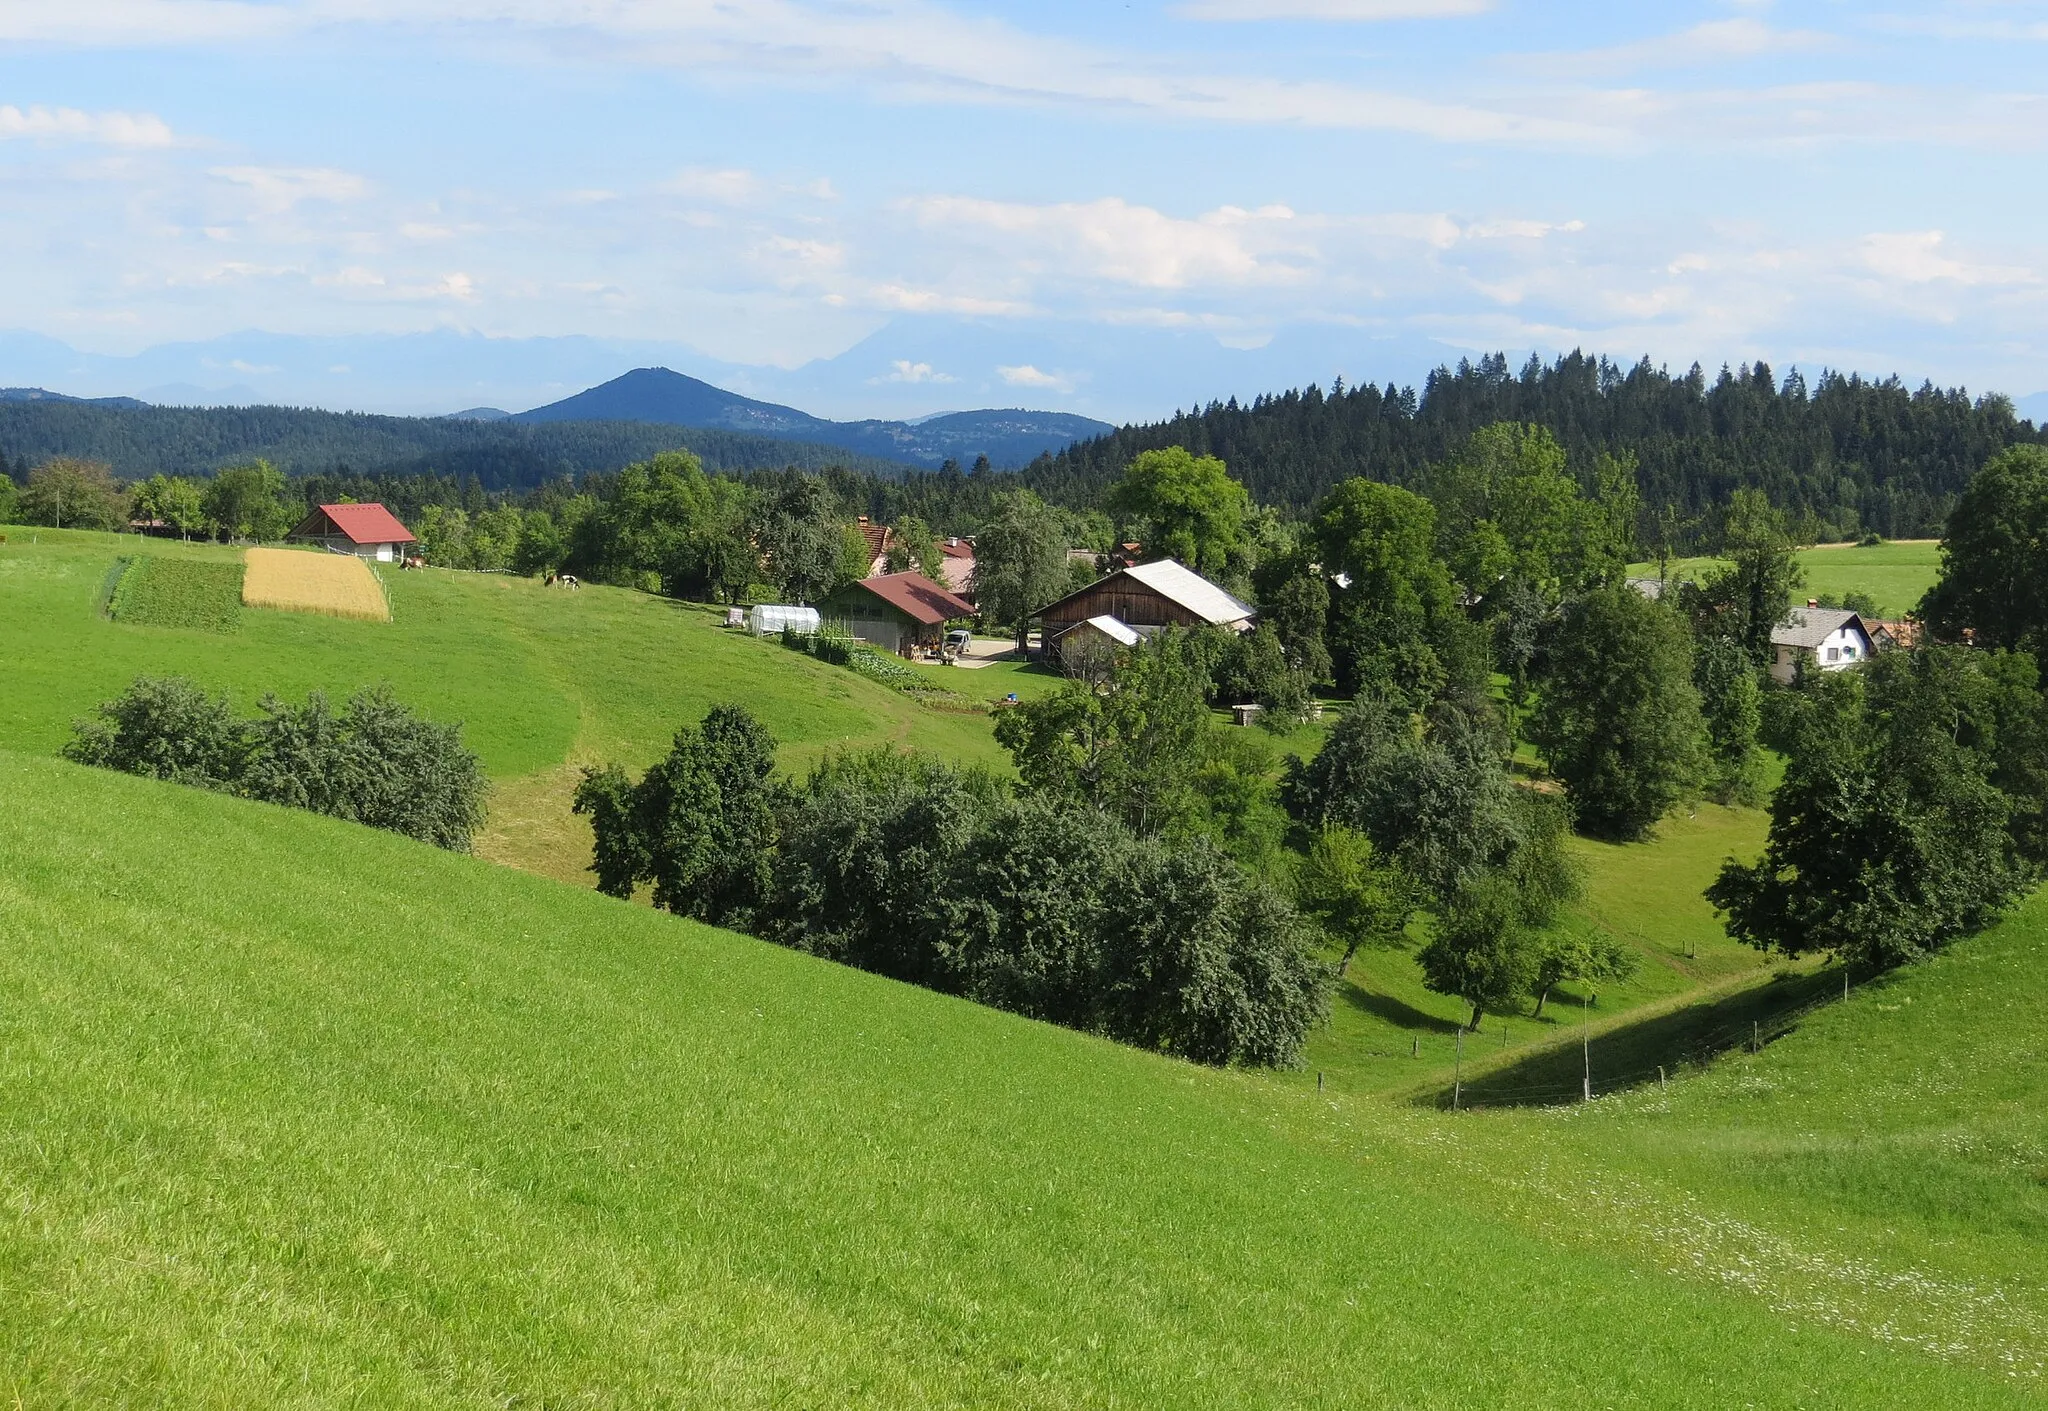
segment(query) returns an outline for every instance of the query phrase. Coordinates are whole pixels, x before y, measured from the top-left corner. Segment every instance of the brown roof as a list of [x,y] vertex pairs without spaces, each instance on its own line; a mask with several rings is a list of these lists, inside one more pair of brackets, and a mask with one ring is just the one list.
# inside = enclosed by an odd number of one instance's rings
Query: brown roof
[[886,552],[893,536],[890,528],[872,522],[864,515],[856,526],[866,541],[870,557],[875,558],[883,556]]
[[971,559],[975,557],[973,545],[965,541],[943,540],[939,546],[943,557],[959,559]]
[[292,531],[290,537],[320,535],[329,531],[318,522],[324,517],[333,530],[357,544],[398,543],[416,542],[414,535],[380,503],[321,505]]
[[904,572],[868,578],[851,585],[865,590],[918,621],[931,626],[956,618],[973,617],[976,611],[973,605],[916,572]]

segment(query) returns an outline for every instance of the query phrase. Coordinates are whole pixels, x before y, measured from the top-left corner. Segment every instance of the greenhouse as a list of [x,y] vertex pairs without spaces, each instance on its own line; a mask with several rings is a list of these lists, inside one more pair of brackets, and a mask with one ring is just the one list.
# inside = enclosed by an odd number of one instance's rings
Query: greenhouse
[[814,607],[758,604],[749,610],[748,623],[750,630],[757,635],[777,634],[789,627],[800,633],[815,633],[820,629],[821,621],[819,611]]

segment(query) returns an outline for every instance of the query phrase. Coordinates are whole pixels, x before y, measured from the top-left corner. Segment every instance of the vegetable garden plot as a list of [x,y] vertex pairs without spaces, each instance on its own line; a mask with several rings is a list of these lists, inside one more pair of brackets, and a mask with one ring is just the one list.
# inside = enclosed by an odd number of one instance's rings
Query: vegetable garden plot
[[243,587],[243,565],[142,555],[130,561],[119,577],[108,606],[109,616],[124,624],[195,629],[218,633],[232,633],[240,628]]

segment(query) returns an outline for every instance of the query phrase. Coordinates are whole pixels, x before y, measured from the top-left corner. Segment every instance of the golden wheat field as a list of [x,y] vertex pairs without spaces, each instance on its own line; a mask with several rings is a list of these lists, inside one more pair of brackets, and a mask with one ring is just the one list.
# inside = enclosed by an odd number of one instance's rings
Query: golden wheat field
[[364,560],[348,555],[259,548],[248,549],[241,596],[244,605],[385,622],[392,615],[382,586]]

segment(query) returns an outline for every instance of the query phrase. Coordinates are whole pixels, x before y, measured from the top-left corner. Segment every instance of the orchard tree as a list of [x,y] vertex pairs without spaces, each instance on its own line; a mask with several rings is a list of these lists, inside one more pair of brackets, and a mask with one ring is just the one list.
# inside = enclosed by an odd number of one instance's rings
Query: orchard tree
[[1563,907],[1581,893],[1581,873],[1567,845],[1568,820],[1564,810],[1552,801],[1518,788],[1505,800],[1510,847],[1497,863],[1476,874],[1439,906],[1437,926],[1428,945],[1417,956],[1428,988],[1461,999],[1473,1008],[1469,1027],[1478,1032],[1485,1013],[1509,1011],[1543,988],[1546,975],[1556,970],[1563,952],[1550,930]]
[[591,816],[597,837],[593,865],[601,892],[629,898],[639,882],[652,882],[655,906],[717,925],[746,928],[764,902],[775,842],[778,789],[773,779],[774,739],[742,705],[713,707],[699,726],[678,730],[669,755],[635,783],[616,765],[585,769],[574,799],[574,811]]
[[1483,637],[1478,640],[1475,662],[1473,627],[1465,620],[1450,573],[1435,551],[1435,517],[1430,502],[1404,489],[1355,477],[1338,486],[1319,504],[1311,533],[1324,570],[1345,580],[1333,593],[1329,647],[1338,686],[1349,694],[1372,693],[1417,709],[1438,696],[1482,686],[1489,666]]
[[157,521],[177,531],[182,539],[204,526],[205,520],[200,487],[191,480],[157,473],[134,488],[131,505],[132,516],[143,521]]
[[845,548],[842,523],[825,482],[815,475],[792,476],[759,506],[755,529],[757,542],[774,586],[784,599],[805,604],[828,594],[839,580]]
[[127,502],[106,463],[73,457],[56,457],[34,468],[19,498],[19,514],[28,524],[113,531],[126,525]]
[[1061,515],[1029,490],[999,491],[976,539],[971,595],[986,622],[1013,631],[1020,649],[1026,644],[1030,615],[1062,596],[1069,588],[1065,530]]
[[1857,671],[1824,674],[1804,685],[1789,728],[1786,776],[1774,793],[1765,855],[1752,866],[1730,859],[1705,895],[1724,916],[1730,935],[1758,948],[1792,955],[1827,953],[1876,969],[1917,960],[1996,918],[2038,875],[2044,857],[2039,822],[2044,708],[2031,658],[1955,646],[1882,654]]
[[282,472],[263,459],[217,471],[203,494],[203,512],[224,538],[264,541],[280,539],[291,528],[296,507],[286,502],[287,482]]
[[1341,824],[1321,828],[1297,870],[1297,905],[1334,943],[1344,948],[1336,974],[1343,976],[1360,948],[1389,949],[1405,944],[1405,929],[1418,903],[1417,887],[1404,869],[1376,849],[1368,837]]
[[1767,666],[1771,657],[1770,633],[1788,618],[1795,592],[1804,584],[1804,575],[1795,555],[1796,544],[1784,513],[1774,508],[1762,490],[1737,489],[1733,493],[1719,542],[1720,555],[1730,562],[1696,588],[1688,587],[1683,595],[1699,636],[1726,636],[1737,642],[1754,665]]
[[1762,690],[1759,671],[1734,639],[1710,636],[1697,642],[1692,680],[1699,696],[1705,729],[1706,758],[1703,782],[1709,795],[1719,803],[1753,806],[1762,801],[1764,756],[1759,742],[1762,720]]
[[1615,584],[1568,605],[1550,652],[1550,665],[1541,700],[1531,722],[1531,736],[1552,772],[1563,782],[1580,825],[1594,835],[1620,839],[1643,838],[1670,807],[1697,788],[1705,759],[1699,695],[1693,684],[1692,643],[1685,625],[1670,609],[1627,586]]
[[1969,630],[1979,645],[2030,650],[2039,657],[2048,652],[2048,571],[2044,571],[2044,553],[2048,553],[2048,448],[2021,444],[1995,455],[1974,475],[1951,514],[1941,548],[1942,567],[1939,579],[1924,599],[1923,614],[1938,640],[1956,642]]
[[1140,534],[1148,555],[1171,557],[1205,575],[1223,576],[1239,565],[1251,504],[1246,488],[1231,478],[1223,461],[1213,456],[1195,456],[1181,446],[1143,451],[1130,464],[1108,498],[1113,510],[1141,524]]

